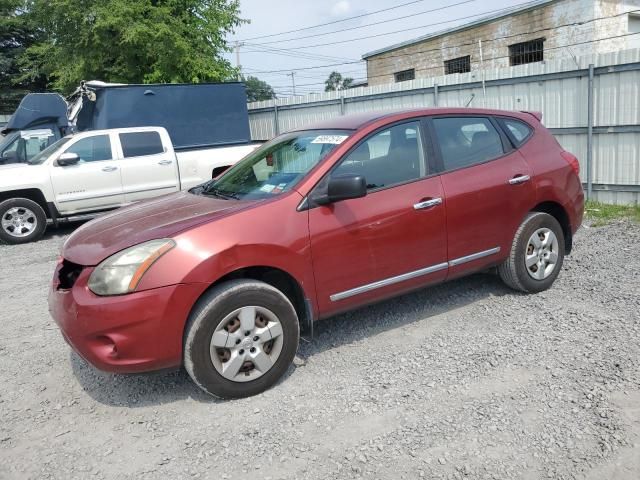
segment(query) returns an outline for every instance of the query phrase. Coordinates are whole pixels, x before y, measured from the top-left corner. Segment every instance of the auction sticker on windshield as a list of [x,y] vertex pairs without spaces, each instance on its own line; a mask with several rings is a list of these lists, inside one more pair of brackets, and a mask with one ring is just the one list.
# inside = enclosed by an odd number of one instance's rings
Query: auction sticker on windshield
[[333,144],[337,145],[341,143],[349,137],[346,135],[319,135],[310,143],[315,144]]

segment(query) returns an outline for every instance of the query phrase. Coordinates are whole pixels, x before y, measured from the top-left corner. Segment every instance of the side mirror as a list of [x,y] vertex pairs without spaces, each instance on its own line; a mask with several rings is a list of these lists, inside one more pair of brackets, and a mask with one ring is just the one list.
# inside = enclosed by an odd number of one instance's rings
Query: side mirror
[[63,167],[65,166],[69,166],[77,164],[80,160],[79,154],[67,152],[60,155],[57,161],[58,165]]
[[0,158],[0,163],[5,164],[19,163],[18,162],[18,156],[16,151],[5,151]]
[[326,189],[326,194],[321,194],[313,199],[316,204],[324,205],[350,199],[365,197],[367,193],[367,185],[364,176],[353,174],[344,174],[330,177]]

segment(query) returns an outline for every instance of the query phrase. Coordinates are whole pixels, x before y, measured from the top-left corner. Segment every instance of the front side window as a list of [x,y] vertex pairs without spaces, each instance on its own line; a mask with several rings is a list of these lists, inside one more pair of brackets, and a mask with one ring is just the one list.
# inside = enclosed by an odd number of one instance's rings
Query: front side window
[[478,117],[445,117],[441,118],[434,118],[433,122],[442,156],[444,170],[452,170],[478,164],[503,155],[504,151],[500,135],[488,118]]
[[348,130],[312,130],[284,134],[265,144],[230,169],[218,179],[208,183],[200,193],[224,198],[243,199],[253,199],[268,198],[290,190],[314,167],[332,151],[347,139],[352,132]]
[[369,190],[385,187],[421,178],[425,175],[425,157],[422,145],[419,122],[415,121],[394,126],[376,133],[363,142],[345,157],[333,171],[331,175],[352,174],[364,176]]
[[89,137],[81,139],[68,148],[65,153],[74,153],[78,155],[81,163],[97,161],[109,160],[113,159],[111,149],[110,140],[108,135],[96,135],[98,136]]
[[122,147],[124,158],[138,157],[158,154],[164,152],[164,147],[159,133],[155,131],[151,131],[147,132],[141,132],[121,133],[119,136]]

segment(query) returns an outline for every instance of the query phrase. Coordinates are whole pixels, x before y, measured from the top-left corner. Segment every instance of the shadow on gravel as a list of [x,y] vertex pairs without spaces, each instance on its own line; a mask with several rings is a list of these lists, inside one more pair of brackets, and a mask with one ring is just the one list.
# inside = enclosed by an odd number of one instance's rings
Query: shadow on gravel
[[[336,347],[374,336],[382,332],[411,324],[459,308],[488,297],[515,293],[505,287],[496,275],[479,274],[424,289],[318,322],[315,326],[315,336],[312,342],[302,340],[297,355],[304,359]],[[88,364],[72,351],[70,361],[73,372],[87,394],[102,404],[134,408],[170,403],[190,398],[199,402],[220,403],[226,401],[216,399],[204,393],[193,383],[184,369],[143,374],[119,375],[101,372]],[[285,381],[296,369],[293,365],[278,383]]]
[[317,322],[314,327],[314,338],[312,342],[301,342],[298,354],[305,359],[329,349],[348,344],[376,335],[385,331],[405,326],[459,308],[491,296],[519,295],[504,285],[497,275],[481,273],[435,286],[421,289],[411,293]]

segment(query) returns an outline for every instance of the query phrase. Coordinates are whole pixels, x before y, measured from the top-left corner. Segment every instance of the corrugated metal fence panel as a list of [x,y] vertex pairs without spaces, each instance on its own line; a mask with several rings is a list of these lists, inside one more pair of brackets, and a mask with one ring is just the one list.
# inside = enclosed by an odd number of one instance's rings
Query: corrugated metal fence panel
[[332,118],[341,114],[339,104],[333,104],[329,105],[311,106],[306,108],[284,109],[278,111],[279,127],[279,131],[282,133],[293,129],[302,127],[308,124]]
[[594,183],[605,184],[632,185],[640,185],[640,133],[608,133],[594,136]]
[[599,75],[594,79],[595,106],[595,126],[630,125],[640,125],[640,71],[629,71],[625,72],[609,73],[603,75]]
[[274,111],[265,111],[263,112],[253,112],[249,115],[249,119],[251,134],[251,138],[254,140],[267,140],[276,136],[274,116]]

